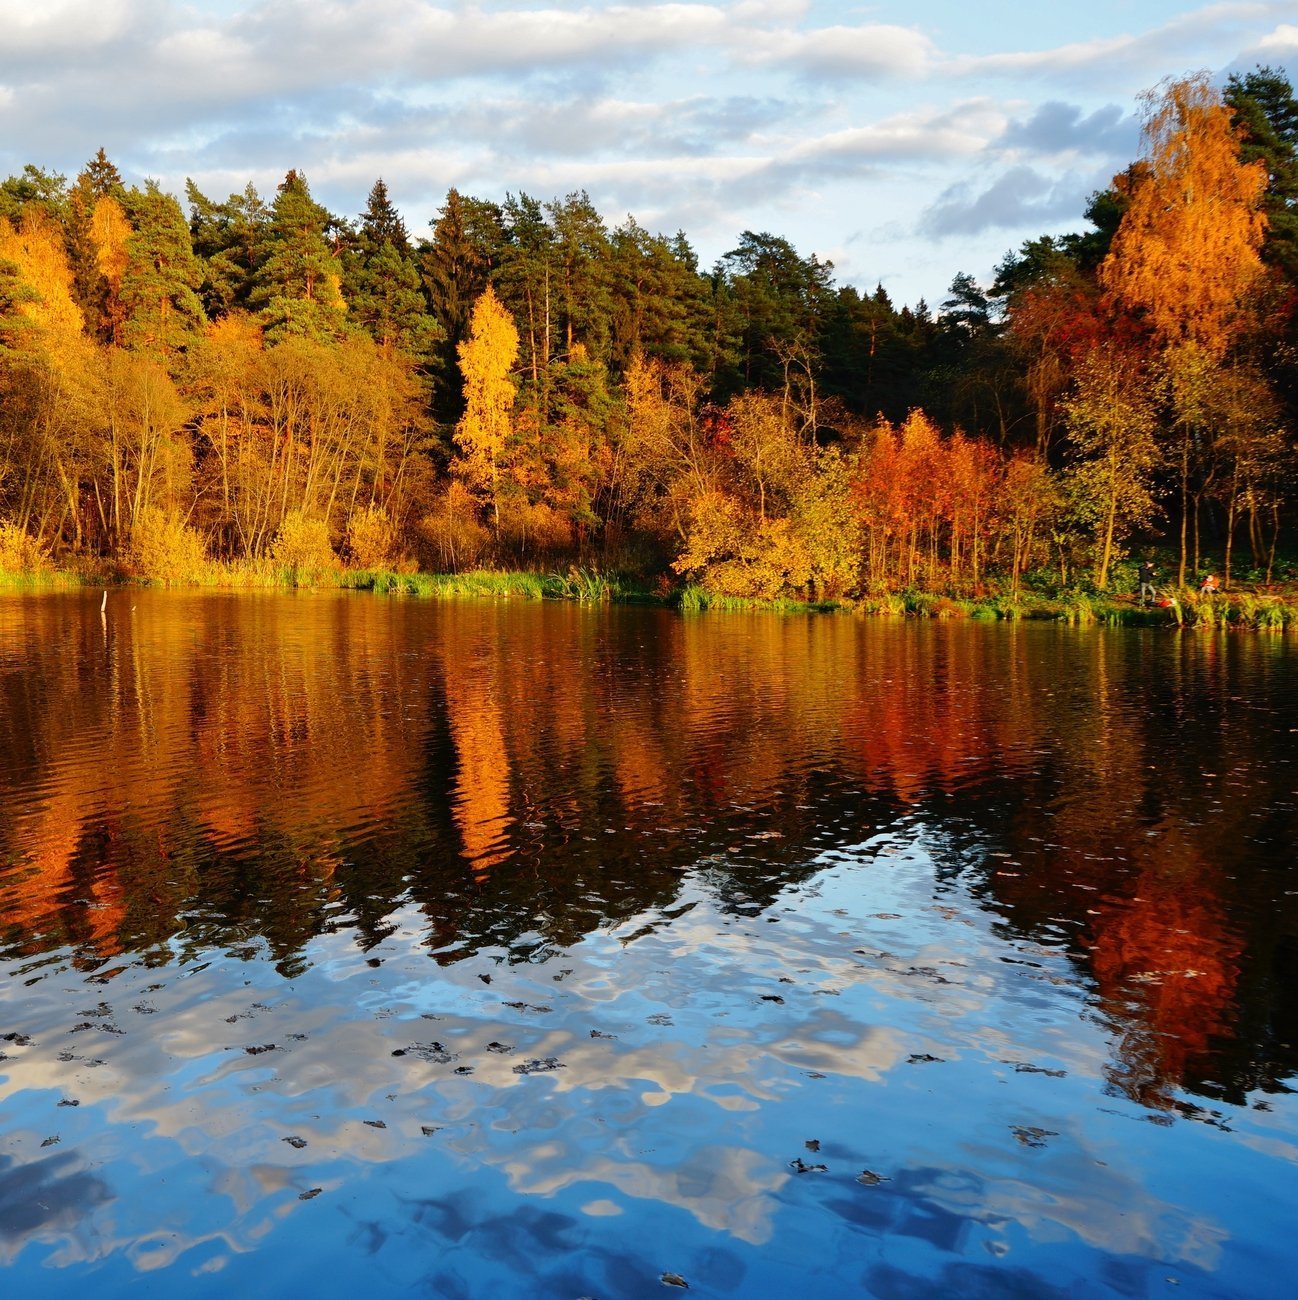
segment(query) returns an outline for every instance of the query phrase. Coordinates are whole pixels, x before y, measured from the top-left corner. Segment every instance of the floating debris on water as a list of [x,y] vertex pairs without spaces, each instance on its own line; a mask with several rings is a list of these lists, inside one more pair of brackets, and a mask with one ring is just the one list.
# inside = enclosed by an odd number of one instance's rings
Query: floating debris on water
[[1049,1130],[1034,1126],[1012,1126],[1011,1130],[1016,1140],[1022,1145],[1033,1148],[1041,1148],[1047,1146],[1047,1139],[1059,1135],[1056,1131]]
[[517,1074],[526,1075],[556,1070],[562,1068],[566,1068],[563,1063],[553,1057],[529,1060],[513,1067],[513,1072]]

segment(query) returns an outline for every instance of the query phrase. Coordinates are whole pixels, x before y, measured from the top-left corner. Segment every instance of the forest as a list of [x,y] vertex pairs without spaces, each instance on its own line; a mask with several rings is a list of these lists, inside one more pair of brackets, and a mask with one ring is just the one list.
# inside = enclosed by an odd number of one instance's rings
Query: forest
[[72,181],[31,164],[0,184],[0,573],[65,572],[172,582],[307,582],[336,571],[458,573],[481,568],[626,575],[663,594],[689,586],[722,598],[836,600],[907,591],[1015,598],[1025,589],[1131,590],[1134,559],[1158,553],[1167,586],[1190,587],[1211,567],[1230,585],[1283,579],[1296,495],[1294,419],[1298,396],[1298,100],[1283,70],[1260,68],[1215,87],[1205,73],[1167,81],[1142,97],[1142,154],[1089,201],[1076,234],[1041,236],[1006,254],[990,286],[960,272],[941,303],[907,306],[835,281],[834,267],[773,234],[747,231],[712,268],[702,267],[685,234],[652,233],[630,219],[611,229],[583,192],[547,201],[518,192],[497,203],[452,191],[416,237],[378,179],[358,220],[327,212],[295,169],[265,198],[253,186],[219,201],[188,183],[184,204],[153,181],[128,186],[102,148]]

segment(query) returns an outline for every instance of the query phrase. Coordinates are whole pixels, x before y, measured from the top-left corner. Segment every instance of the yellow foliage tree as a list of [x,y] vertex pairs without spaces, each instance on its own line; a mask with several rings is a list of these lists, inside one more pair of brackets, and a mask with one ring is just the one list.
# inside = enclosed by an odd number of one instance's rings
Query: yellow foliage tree
[[1146,377],[1122,355],[1096,348],[1085,357],[1079,369],[1076,391],[1064,407],[1068,429],[1080,456],[1069,475],[1074,507],[1080,519],[1095,528],[1095,584],[1102,591],[1107,589],[1109,570],[1127,531],[1151,518],[1155,508],[1150,484],[1157,459],[1155,408]]
[[121,300],[122,281],[129,261],[127,242],[134,231],[119,202],[107,194],[96,201],[92,214],[90,230],[95,249],[96,264],[107,288],[105,299],[105,323],[111,342],[118,343],[125,314]]
[[16,304],[16,308],[48,336],[49,342],[57,346],[62,340],[82,334],[83,317],[72,296],[72,277],[60,230],[33,204],[25,210],[17,229],[5,218],[0,217],[0,258],[12,262],[17,268],[20,279],[35,295]]
[[512,318],[489,285],[476,303],[471,317],[470,336],[458,345],[459,366],[463,377],[466,408],[454,435],[461,454],[455,469],[472,486],[488,494],[497,526],[499,522],[500,467],[511,430],[511,413],[516,397],[516,387],[511,374],[519,350],[519,334]]

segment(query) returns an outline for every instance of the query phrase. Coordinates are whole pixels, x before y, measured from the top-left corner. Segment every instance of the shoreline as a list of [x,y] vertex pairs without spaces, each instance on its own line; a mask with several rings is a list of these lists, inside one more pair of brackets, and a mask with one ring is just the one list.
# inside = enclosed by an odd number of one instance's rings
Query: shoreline
[[1298,629],[1298,592],[1231,591],[1204,596],[1188,590],[1169,597],[1166,606],[1141,607],[1134,596],[1116,596],[1076,589],[1060,592],[1021,592],[1016,599],[1006,594],[969,597],[914,589],[823,601],[725,596],[695,585],[655,589],[590,570],[570,568],[567,573],[478,570],[455,574],[401,573],[384,570],[338,570],[309,573],[257,565],[232,569],[215,566],[202,581],[173,583],[53,570],[23,574],[0,573],[0,594],[29,594],[97,587],[163,586],[186,589],[223,591],[333,589],[427,599],[562,600],[585,604],[641,605],[675,609],[688,614],[708,611],[794,614],[825,613],[873,616],[992,621],[1045,621],[1112,626],[1220,628],[1276,632]]

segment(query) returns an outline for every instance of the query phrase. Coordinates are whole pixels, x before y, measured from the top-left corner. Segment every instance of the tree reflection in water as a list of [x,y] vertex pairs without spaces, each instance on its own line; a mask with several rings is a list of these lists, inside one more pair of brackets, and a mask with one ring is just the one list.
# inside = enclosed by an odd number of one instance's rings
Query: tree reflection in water
[[1295,1069],[1293,1022],[1275,972],[1293,969],[1298,918],[1287,858],[1295,836],[1294,653],[1280,639],[756,616],[684,618],[666,612],[484,604],[441,605],[340,596],[228,597],[135,593],[118,600],[105,630],[89,596],[0,602],[0,679],[6,725],[0,736],[0,934],[9,957],[65,952],[80,970],[101,972],[134,955],[161,964],[264,942],[287,976],[300,971],[311,939],[346,929],[371,949],[392,931],[394,911],[413,904],[424,914],[427,946],[443,965],[490,947],[517,959],[574,943],[600,926],[669,905],[700,863],[736,908],[760,910],[814,871],[816,855],[912,814],[953,845],[938,874],[963,879],[1008,934],[1066,945],[1112,1028],[1111,1085],[1147,1106],[1169,1109],[1179,1088],[1239,1099],[1249,1088],[1277,1088]]

